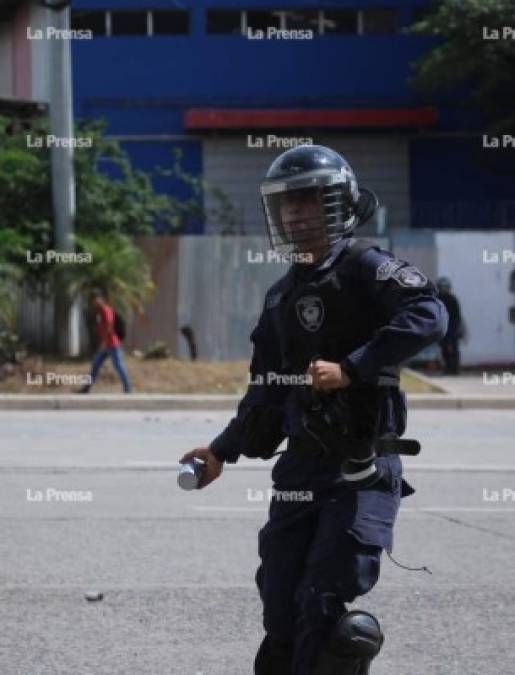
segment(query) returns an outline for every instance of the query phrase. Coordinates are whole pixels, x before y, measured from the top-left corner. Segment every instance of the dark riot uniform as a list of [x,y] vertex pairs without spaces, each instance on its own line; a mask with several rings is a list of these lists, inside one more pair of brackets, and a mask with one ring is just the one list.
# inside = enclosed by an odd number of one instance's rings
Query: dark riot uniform
[[[384,477],[369,489],[351,489],[343,482],[339,462],[300,449],[302,408],[295,384],[270,382],[268,373],[303,376],[313,358],[340,363],[351,378],[351,389],[378,395],[378,434],[392,433],[402,436],[406,425],[405,395],[399,390],[398,365],[430,344],[441,339],[447,328],[446,310],[437,298],[436,289],[419,270],[378,247],[365,248],[357,255],[349,255],[358,240],[347,237],[333,243],[327,255],[313,265],[292,265],[288,273],[268,290],[263,311],[251,336],[254,348],[250,371],[252,380],[235,417],[210,446],[218,460],[236,462],[242,448],[242,420],[252,407],[269,403],[280,406],[284,413],[284,433],[288,438],[287,449],[273,466],[272,477],[276,496],[270,504],[269,520],[259,533],[260,566],[255,577],[264,608],[265,647],[278,665],[276,670],[261,670],[256,659],[256,672],[304,675],[311,673],[322,641],[350,602],[369,591],[378,580],[382,549],[392,550],[392,532],[401,497],[414,491],[402,479],[401,459],[396,454],[377,457]],[[279,490],[298,493],[296,502],[278,497]]]

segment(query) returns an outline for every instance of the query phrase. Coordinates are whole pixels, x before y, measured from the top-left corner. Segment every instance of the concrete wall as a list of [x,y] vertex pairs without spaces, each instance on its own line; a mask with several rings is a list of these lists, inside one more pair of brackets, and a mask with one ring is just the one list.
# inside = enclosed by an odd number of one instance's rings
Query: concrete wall
[[12,39],[12,55],[13,77],[12,96],[22,99],[29,100],[32,98],[32,49],[31,43],[27,40],[27,27],[31,22],[32,8],[30,3],[26,2],[22,2],[15,13],[10,27]]
[[469,334],[468,341],[462,345],[463,362],[467,364],[482,363],[506,363],[515,361],[515,325],[509,322],[509,308],[515,305],[515,294],[510,291],[510,276],[515,269],[515,259],[512,255],[515,250],[515,235],[511,232],[436,232],[435,237],[437,264],[437,275],[449,276],[462,307],[462,311]]
[[129,321],[125,346],[130,349],[144,349],[159,341],[165,342],[169,347],[172,353],[176,353],[178,337],[177,312],[177,284],[179,240],[174,237],[138,237],[137,243],[144,253],[150,264],[152,277],[156,288],[156,292],[142,315],[136,315]]
[[[251,354],[250,334],[261,312],[265,293],[271,284],[286,272],[287,266],[276,262],[255,262],[261,253],[267,261],[268,240],[264,237],[185,236],[181,237],[140,238],[138,242],[150,262],[157,292],[143,315],[134,317],[128,327],[127,348],[145,349],[158,340],[164,341],[173,353],[189,359],[188,343],[180,333],[181,326],[190,326],[195,334],[199,358],[211,360],[248,359]],[[504,232],[415,232],[396,233],[390,245],[397,256],[416,265],[433,280],[442,275],[450,278],[460,301],[469,336],[462,348],[464,365],[509,363],[515,361],[515,325],[509,322],[510,308],[515,306],[515,293],[510,290],[510,279],[515,270],[514,258],[506,258],[515,251],[515,234]],[[32,302],[26,296],[21,299],[21,328],[23,336],[35,348],[49,347],[53,317],[51,308]],[[435,345],[423,353],[423,358],[438,358],[438,349]],[[83,345],[87,336],[82,328]]]
[[24,1],[19,3],[9,16],[0,23],[0,97],[9,97],[42,102],[48,102],[50,97],[50,45],[48,40],[27,40],[27,27],[33,30],[44,29],[49,24],[51,13],[37,2]]
[[[286,272],[287,266],[278,262],[252,263],[260,253],[267,254],[268,240],[264,237],[225,237],[203,236],[203,237],[181,237],[179,248],[178,325],[190,325],[195,333],[200,358],[219,360],[250,358],[251,353],[250,334],[262,309],[265,292],[271,284]],[[188,356],[186,341],[181,339],[178,352],[180,356]]]

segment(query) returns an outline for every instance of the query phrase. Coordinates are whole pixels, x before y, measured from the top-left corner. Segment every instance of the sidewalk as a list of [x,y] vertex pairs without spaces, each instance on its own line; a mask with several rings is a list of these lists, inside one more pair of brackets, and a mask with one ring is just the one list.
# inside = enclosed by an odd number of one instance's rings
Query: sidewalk
[[[491,373],[471,374],[466,374],[455,376],[444,375],[424,377],[425,380],[440,388],[449,394],[456,396],[466,396],[473,395],[487,397],[510,396],[515,397],[515,375],[508,372],[500,372],[496,375]],[[503,385],[503,375],[505,381]]]
[[[0,410],[44,411],[55,410],[96,410],[100,411],[129,410],[155,411],[160,410],[220,410],[235,411],[241,397],[232,395],[172,394],[132,394],[126,395],[120,394],[58,395],[48,394],[32,395],[0,394]],[[475,381],[475,386],[459,388],[459,382],[447,384],[442,378],[435,379],[435,384],[441,383],[448,393],[422,394],[408,394],[408,405],[409,409],[511,409],[515,410],[515,392],[508,394],[494,386],[480,388],[480,383]]]

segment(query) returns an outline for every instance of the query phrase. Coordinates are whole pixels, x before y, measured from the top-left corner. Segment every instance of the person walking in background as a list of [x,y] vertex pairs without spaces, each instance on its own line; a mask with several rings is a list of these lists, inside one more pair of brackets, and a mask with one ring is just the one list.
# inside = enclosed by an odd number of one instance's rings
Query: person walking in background
[[459,341],[465,338],[465,325],[462,316],[460,304],[456,296],[452,291],[452,285],[450,280],[446,277],[442,277],[437,280],[438,296],[446,308],[449,316],[448,330],[443,340],[439,343],[444,364],[444,374],[457,375],[460,371],[460,356]]
[[116,327],[116,314],[114,308],[108,304],[104,292],[98,289],[91,295],[98,344],[98,348],[93,359],[91,370],[91,383],[81,388],[80,393],[89,393],[105,360],[110,357],[114,367],[121,380],[124,393],[130,393],[131,385],[124,361],[123,351],[121,346],[124,335],[117,334]]

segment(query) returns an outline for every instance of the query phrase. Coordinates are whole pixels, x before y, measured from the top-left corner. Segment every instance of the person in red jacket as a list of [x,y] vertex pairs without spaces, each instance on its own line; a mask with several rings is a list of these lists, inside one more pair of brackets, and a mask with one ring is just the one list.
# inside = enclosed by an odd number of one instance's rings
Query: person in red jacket
[[93,385],[103,364],[109,356],[120,378],[123,386],[124,393],[130,393],[131,389],[131,385],[124,361],[120,337],[116,334],[115,327],[115,311],[108,303],[103,292],[99,290],[95,290],[92,295],[91,299],[94,311],[98,344],[98,348],[93,360],[90,377],[92,382],[81,389],[81,393],[88,393]]

